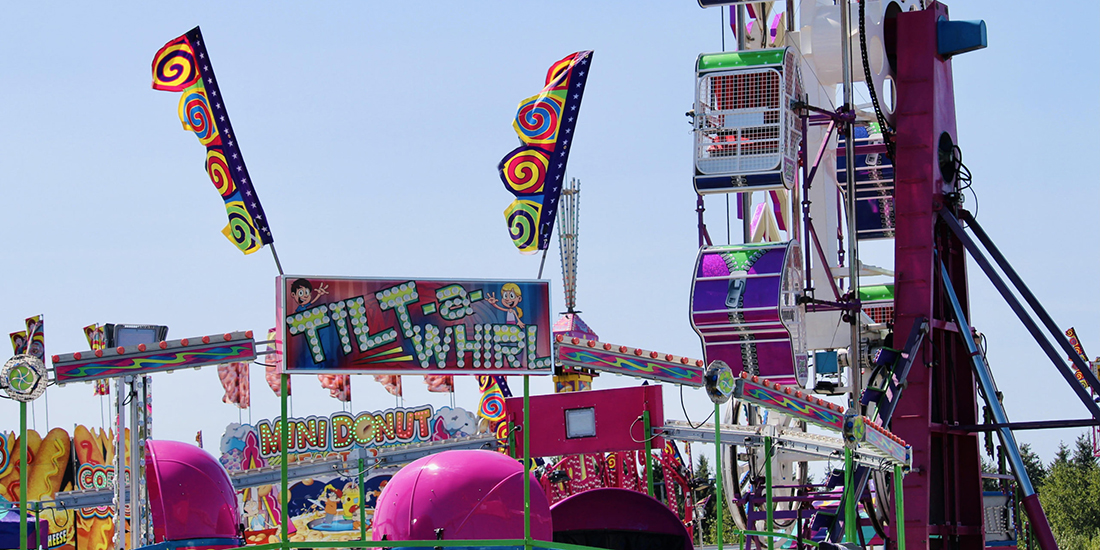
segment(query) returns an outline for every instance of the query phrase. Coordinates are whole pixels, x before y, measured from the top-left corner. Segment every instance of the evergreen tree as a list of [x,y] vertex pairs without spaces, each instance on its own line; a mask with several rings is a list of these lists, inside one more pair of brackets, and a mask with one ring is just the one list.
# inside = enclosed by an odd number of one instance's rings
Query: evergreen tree
[[[697,503],[707,499],[700,520],[700,527],[703,543],[707,545],[713,545],[717,543],[717,536],[716,511],[719,505],[722,512],[723,538],[724,543],[738,543],[738,527],[734,522],[726,502],[718,503],[715,493],[715,480],[706,456],[700,456],[695,472],[695,479],[693,484],[696,488],[695,493]],[[728,494],[729,488],[724,487],[724,499]]]
[[1037,491],[1042,486],[1047,474],[1047,471],[1040,457],[1034,452],[1029,444],[1026,443],[1021,445],[1020,450],[1026,473]]
[[1087,436],[1078,437],[1072,456],[1066,444],[1062,443],[1056,456],[1041,482],[1040,499],[1060,548],[1071,550],[1093,548],[1100,542],[1100,477],[1100,469],[1092,455],[1091,445]]
[[1069,464],[1070,456],[1068,448],[1064,442],[1060,442],[1059,447],[1054,460],[1047,472],[1052,472],[1055,466]]
[[[996,478],[982,477],[982,485],[983,491],[996,491],[1000,489],[999,479]],[[998,467],[994,462],[987,460],[985,456],[981,456],[981,465],[983,474],[998,474]]]
[[710,533],[714,519],[714,482],[707,455],[700,456],[695,469],[695,477],[692,484],[695,492],[695,503],[701,503],[706,502],[704,506],[695,508],[699,516],[699,529],[703,536],[704,541],[711,537]]
[[1095,468],[1097,467],[1097,460],[1093,455],[1093,451],[1091,437],[1088,433],[1082,433],[1075,442],[1074,451],[1071,460],[1074,466],[1080,470]]

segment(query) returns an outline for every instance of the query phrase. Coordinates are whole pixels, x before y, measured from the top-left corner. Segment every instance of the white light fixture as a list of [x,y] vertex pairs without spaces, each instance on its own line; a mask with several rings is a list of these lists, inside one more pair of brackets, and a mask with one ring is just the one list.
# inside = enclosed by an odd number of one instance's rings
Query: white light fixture
[[565,410],[565,415],[566,435],[568,439],[582,438],[587,437],[595,437],[596,433],[595,412],[593,407],[588,408],[572,409]]

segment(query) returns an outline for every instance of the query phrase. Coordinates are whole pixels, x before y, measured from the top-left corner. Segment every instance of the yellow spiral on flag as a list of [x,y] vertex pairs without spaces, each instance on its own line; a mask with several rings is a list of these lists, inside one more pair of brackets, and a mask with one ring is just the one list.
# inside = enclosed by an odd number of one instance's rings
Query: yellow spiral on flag
[[226,208],[229,222],[222,232],[239,250],[246,254],[250,254],[259,250],[263,245],[254,223],[243,202],[238,201],[226,202]]
[[516,199],[504,211],[514,245],[518,248],[521,253],[532,254],[538,251],[538,227],[542,206],[538,202]]

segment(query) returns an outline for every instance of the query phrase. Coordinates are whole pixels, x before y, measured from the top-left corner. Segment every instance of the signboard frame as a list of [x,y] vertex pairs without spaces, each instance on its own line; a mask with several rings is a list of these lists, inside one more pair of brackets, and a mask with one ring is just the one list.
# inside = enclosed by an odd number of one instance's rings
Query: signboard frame
[[553,342],[549,280],[512,279],[466,279],[347,277],[304,275],[282,275],[276,278],[277,331],[284,350],[283,372],[290,374],[372,374],[551,375],[553,370]]

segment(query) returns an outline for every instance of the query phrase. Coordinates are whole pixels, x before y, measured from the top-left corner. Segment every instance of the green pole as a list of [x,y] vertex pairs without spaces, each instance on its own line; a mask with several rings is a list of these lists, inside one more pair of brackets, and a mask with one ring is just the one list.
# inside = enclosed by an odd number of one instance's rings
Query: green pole
[[[27,404],[20,401],[20,485],[19,489],[20,493],[20,525],[19,529],[20,537],[20,550],[27,550],[28,546],[27,541],[28,534],[27,525],[27,485],[28,475],[27,456],[28,452],[27,437]],[[39,534],[36,538],[40,538]]]
[[722,512],[724,501],[722,482],[722,463],[721,450],[720,427],[720,404],[716,402],[714,415],[715,421],[715,442],[716,448],[715,457],[715,476],[716,480],[715,487],[716,503],[715,507],[716,513],[716,524],[717,546],[718,550],[722,550],[723,546],[723,531]]
[[281,539],[281,548],[289,550],[289,531],[288,526],[289,522],[288,481],[288,444],[289,440],[288,419],[288,409],[289,375],[284,372],[280,376],[281,415],[280,436],[280,455],[281,459],[280,472],[281,485],[280,492],[281,511],[280,515]]
[[366,542],[366,532],[365,497],[364,474],[365,470],[364,465],[364,460],[360,457],[358,460],[358,475],[359,497],[360,534],[360,538],[362,542]]
[[894,470],[894,479],[896,523],[897,550],[905,550],[905,537],[903,479],[902,469],[900,465],[895,465]]
[[[770,533],[774,531],[773,487],[772,460],[772,437],[764,437],[765,451],[765,480],[766,484],[765,488],[766,502],[766,531]],[[768,550],[774,550],[774,537],[768,536]]]
[[844,486],[845,518],[844,526],[845,530],[845,542],[858,543],[858,524],[857,501],[859,497],[855,492],[853,470],[854,470],[852,449],[845,448],[845,482]]
[[644,431],[643,435],[645,450],[645,462],[647,482],[647,495],[656,498],[653,466],[652,459],[652,439],[650,436],[651,432],[650,415],[648,409],[642,415],[643,419]]
[[522,431],[524,447],[523,459],[524,469],[524,542],[525,550],[530,550],[532,541],[531,531],[530,486],[530,411],[529,386],[529,376],[523,375],[524,422]]

